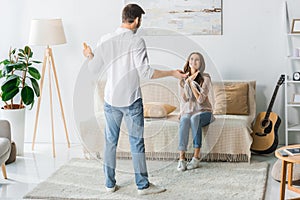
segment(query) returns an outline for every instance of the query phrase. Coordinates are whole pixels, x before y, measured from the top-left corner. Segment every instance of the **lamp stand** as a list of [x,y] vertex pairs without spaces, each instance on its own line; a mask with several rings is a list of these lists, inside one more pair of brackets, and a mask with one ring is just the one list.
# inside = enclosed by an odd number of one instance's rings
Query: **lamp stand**
[[55,157],[55,151],[54,130],[53,109],[52,100],[52,96],[51,75],[51,67],[52,69],[56,85],[56,89],[58,94],[61,112],[65,130],[66,138],[68,144],[68,148],[70,148],[70,144],[66,124],[63,107],[60,92],[56,71],[52,50],[49,46],[47,46],[44,57],[43,62],[40,90],[40,96],[38,99],[38,103],[37,107],[35,124],[32,145],[32,150],[34,150],[35,141],[38,122],[39,116],[40,106],[42,95],[45,73],[48,62],[49,83],[50,111],[51,115],[51,119],[52,139],[52,145],[53,157]]

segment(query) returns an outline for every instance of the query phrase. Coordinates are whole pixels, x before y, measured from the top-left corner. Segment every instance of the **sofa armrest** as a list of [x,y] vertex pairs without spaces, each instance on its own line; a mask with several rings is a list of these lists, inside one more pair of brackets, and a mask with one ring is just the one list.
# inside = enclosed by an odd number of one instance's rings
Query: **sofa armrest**
[[10,123],[6,120],[0,120],[0,137],[4,137],[9,139],[11,142],[11,132]]

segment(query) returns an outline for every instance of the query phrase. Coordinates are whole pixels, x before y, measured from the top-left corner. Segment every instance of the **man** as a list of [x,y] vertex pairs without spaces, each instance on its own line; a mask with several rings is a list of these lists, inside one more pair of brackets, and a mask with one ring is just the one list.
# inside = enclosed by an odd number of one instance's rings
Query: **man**
[[145,157],[145,151],[143,134],[144,130],[144,123],[142,97],[140,86],[140,77],[152,79],[171,76],[181,79],[187,76],[178,70],[163,71],[152,69],[149,65],[145,42],[143,39],[135,34],[141,23],[141,16],[145,13],[141,7],[135,4],[129,4],[122,10],[122,25],[113,33],[103,36],[98,44],[94,54],[90,47],[84,44],[83,55],[89,58],[89,67],[96,72],[102,71],[106,71],[107,75],[104,98],[105,101],[104,110],[106,122],[105,135],[104,167],[106,190],[109,192],[115,192],[117,188],[115,177],[116,159],[116,151],[122,119],[124,118],[128,131],[130,143],[136,183],[138,190],[138,194],[143,195],[157,193],[165,191],[165,189],[149,183]]

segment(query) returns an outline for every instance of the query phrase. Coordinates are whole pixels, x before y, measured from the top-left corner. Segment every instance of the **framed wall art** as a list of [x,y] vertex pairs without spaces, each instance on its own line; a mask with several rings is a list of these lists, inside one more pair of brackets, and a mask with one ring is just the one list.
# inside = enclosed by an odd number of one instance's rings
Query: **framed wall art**
[[125,5],[129,3],[135,3],[141,6],[146,12],[143,16],[142,23],[142,28],[153,28],[165,30],[169,30],[180,34],[189,35],[222,35],[222,0],[150,0],[138,0],[132,1],[128,0],[124,0]]

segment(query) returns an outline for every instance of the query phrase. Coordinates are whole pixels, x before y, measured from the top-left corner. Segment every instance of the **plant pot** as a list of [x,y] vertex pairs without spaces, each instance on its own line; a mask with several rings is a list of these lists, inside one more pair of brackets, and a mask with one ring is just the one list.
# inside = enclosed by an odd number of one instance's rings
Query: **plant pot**
[[19,156],[23,156],[24,154],[24,145],[25,125],[25,107],[18,109],[19,107],[19,105],[13,105],[14,108],[17,108],[15,109],[6,109],[6,107],[0,109],[0,119],[5,119],[9,121],[10,122],[12,137],[12,141],[14,141],[16,145],[17,151],[17,155]]

